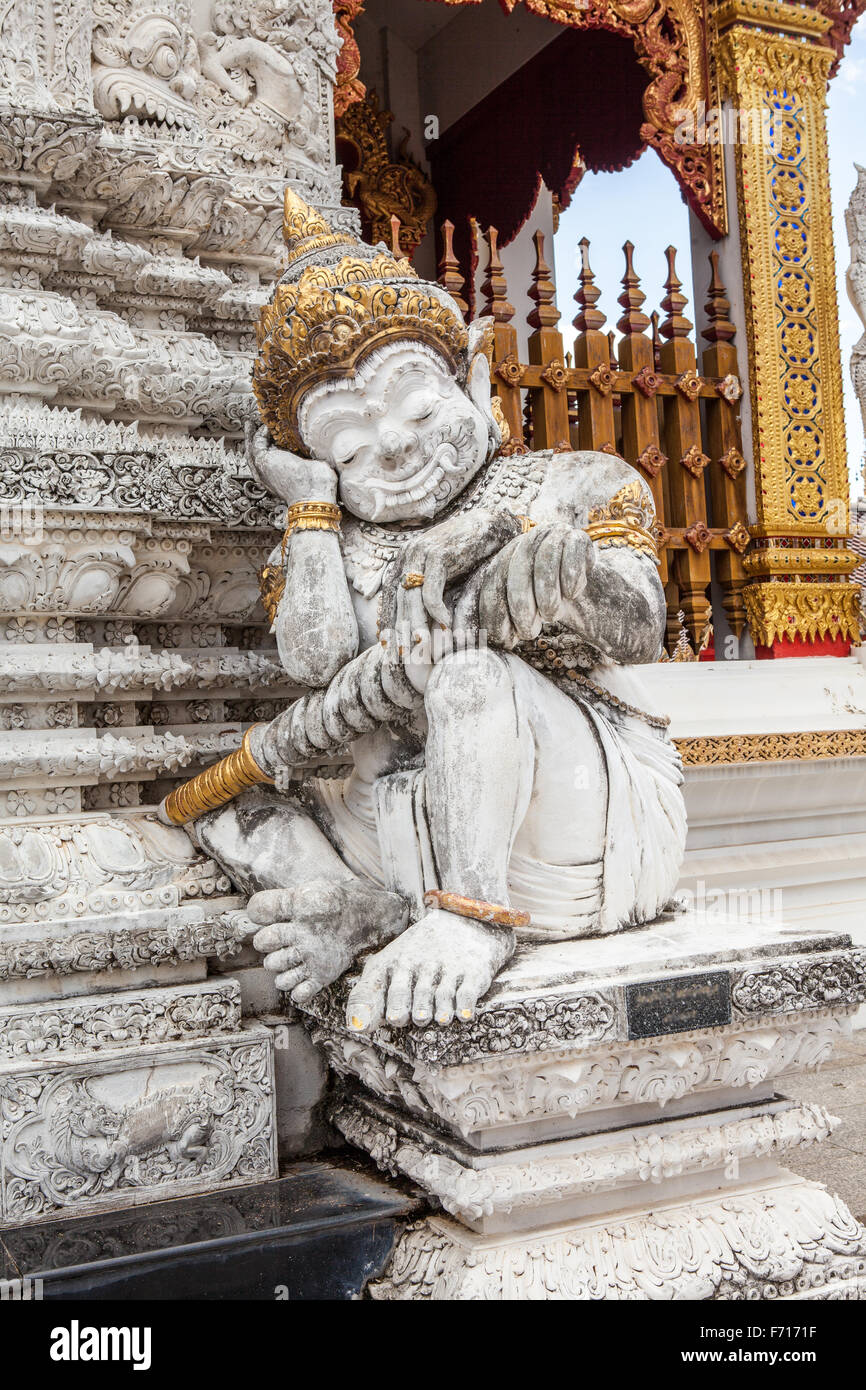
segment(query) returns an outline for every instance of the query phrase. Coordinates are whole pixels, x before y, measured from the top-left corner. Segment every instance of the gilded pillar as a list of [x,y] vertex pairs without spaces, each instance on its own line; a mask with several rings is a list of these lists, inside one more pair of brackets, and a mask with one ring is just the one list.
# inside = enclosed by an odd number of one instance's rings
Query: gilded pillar
[[827,78],[834,53],[822,40],[830,22],[814,8],[772,0],[727,0],[716,13],[719,79],[737,125],[733,138],[746,308],[757,508],[752,547],[746,559],[745,605],[758,656],[845,653],[858,636],[858,589],[848,579],[858,559],[847,547],[849,497],[825,120]]

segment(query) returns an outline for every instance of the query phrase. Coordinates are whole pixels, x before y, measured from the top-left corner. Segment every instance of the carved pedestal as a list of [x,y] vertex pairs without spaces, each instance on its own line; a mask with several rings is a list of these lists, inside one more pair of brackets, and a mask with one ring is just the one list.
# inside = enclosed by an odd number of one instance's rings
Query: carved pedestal
[[316,1012],[313,1028],[345,1082],[332,1117],[345,1137],[372,1156],[381,1169],[416,1181],[443,1211],[405,1229],[386,1275],[369,1288],[373,1298],[487,1299],[861,1297],[866,1289],[866,1233],[837,1198],[780,1166],[795,1147],[824,1139],[839,1123],[822,1108],[785,1099],[785,1077],[826,1061],[866,991],[866,959],[845,936],[744,923],[701,924],[685,916],[619,936],[526,949],[502,975],[470,1025],[381,1031],[370,1041],[348,1035],[336,997]]

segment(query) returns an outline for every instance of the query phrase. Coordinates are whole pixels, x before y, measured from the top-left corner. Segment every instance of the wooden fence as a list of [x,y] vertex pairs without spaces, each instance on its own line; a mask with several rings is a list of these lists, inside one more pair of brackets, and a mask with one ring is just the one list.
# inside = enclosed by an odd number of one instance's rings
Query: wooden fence
[[[481,289],[480,312],[495,319],[495,343],[492,364],[495,386],[511,430],[510,451],[588,449],[617,453],[638,469],[652,490],[657,510],[661,574],[668,606],[668,647],[672,651],[680,634],[680,611],[694,644],[706,632],[711,576],[716,580],[728,626],[739,637],[745,625],[743,557],[750,539],[746,526],[745,462],[741,450],[739,400],[742,394],[728,300],[718,272],[718,254],[712,251],[700,365],[676,265],[676,248],[667,248],[668,271],[660,315],[643,313],[644,295],[634,268],[632,243],[625,242],[618,344],[614,332],[607,332],[584,238],[572,345],[566,349],[542,232],[535,233],[536,260],[530,287],[528,362],[522,362],[495,227],[485,232],[487,270]],[[465,283],[452,249],[452,226],[444,223],[440,282],[465,305],[461,292]]]

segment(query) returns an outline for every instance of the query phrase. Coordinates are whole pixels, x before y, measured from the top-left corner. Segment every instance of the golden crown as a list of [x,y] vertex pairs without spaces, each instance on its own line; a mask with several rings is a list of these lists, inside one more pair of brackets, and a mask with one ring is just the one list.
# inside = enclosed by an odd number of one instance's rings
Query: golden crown
[[327,379],[351,376],[368,353],[388,340],[407,338],[432,345],[461,376],[465,376],[468,333],[457,305],[440,286],[421,281],[406,259],[399,259],[382,247],[372,248],[347,234],[337,233],[290,188],[285,195],[283,235],[288,249],[288,268],[276,287],[272,301],[261,309],[257,333],[258,352],[253,372],[253,386],[262,419],[276,444],[299,453],[304,450],[296,424],[301,397],[313,386]]

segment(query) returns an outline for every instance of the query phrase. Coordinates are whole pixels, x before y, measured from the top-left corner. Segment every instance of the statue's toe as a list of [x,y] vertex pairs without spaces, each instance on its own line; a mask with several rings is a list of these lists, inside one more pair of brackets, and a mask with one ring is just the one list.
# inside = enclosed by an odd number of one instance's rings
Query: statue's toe
[[392,971],[386,1003],[386,1018],[389,1026],[404,1027],[409,1021],[414,985],[414,974],[410,967],[397,964]]
[[275,984],[278,989],[289,992],[308,978],[308,971],[305,965],[300,964],[275,976]]
[[264,957],[264,967],[276,974],[291,970],[294,967],[301,967],[302,961],[299,953],[293,946],[274,951]]
[[372,1031],[379,1026],[384,1016],[386,975],[383,968],[370,962],[349,994],[346,1006],[346,1018],[349,1028],[354,1032]]
[[323,986],[317,979],[309,978],[300,982],[291,992],[291,998],[294,1003],[301,1006],[307,1002],[322,990]]
[[277,951],[282,947],[290,947],[293,943],[293,932],[290,924],[283,922],[267,926],[257,931],[252,941],[254,948],[263,954]]
[[430,1021],[433,1015],[435,986],[440,972],[438,966],[431,964],[421,966],[418,972],[414,992],[412,1006],[412,1017],[414,1024],[422,1026]]
[[455,971],[445,969],[436,990],[435,999],[435,1015],[437,1023],[444,1026],[448,1024],[453,1020],[457,985],[457,977]]
[[473,1018],[479,997],[489,988],[490,980],[485,983],[476,977],[468,976],[460,984],[456,993],[455,1005],[457,1017],[462,1021],[468,1021]]

